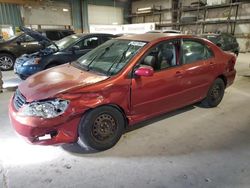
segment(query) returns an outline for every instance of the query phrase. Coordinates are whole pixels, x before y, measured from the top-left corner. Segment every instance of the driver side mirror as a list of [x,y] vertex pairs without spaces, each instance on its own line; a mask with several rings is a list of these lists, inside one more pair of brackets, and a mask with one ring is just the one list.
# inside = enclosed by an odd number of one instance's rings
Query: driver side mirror
[[76,53],[74,52],[80,50],[80,49],[81,48],[77,45],[73,46],[71,49],[72,53]]
[[154,72],[154,68],[152,67],[155,67],[156,60],[154,56],[149,55],[145,57],[141,67],[140,67],[135,71],[135,75],[139,76],[143,76],[148,77],[153,76]]
[[150,66],[145,65],[140,67],[135,71],[135,75],[139,76],[143,76],[148,77],[153,76],[154,72],[153,68]]

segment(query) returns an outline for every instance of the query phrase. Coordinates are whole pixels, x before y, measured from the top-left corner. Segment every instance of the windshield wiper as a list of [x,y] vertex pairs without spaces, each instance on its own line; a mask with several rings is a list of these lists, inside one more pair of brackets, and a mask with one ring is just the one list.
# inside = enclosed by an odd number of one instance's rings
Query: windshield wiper
[[103,56],[110,48],[112,46],[113,46],[114,43],[112,43],[112,44],[104,49],[103,54],[102,52],[99,56],[99,54],[94,57],[86,67],[87,71],[91,70],[90,69],[90,65],[94,62],[97,57],[99,58]]
[[[113,66],[116,64],[116,67],[117,68],[120,63],[121,63],[124,58],[125,58],[126,54],[132,45],[129,45],[127,49],[122,53],[122,56],[117,63],[116,62],[116,58],[115,60],[108,70],[107,73],[108,74],[110,74],[110,72]],[[131,54],[133,54],[132,52]]]

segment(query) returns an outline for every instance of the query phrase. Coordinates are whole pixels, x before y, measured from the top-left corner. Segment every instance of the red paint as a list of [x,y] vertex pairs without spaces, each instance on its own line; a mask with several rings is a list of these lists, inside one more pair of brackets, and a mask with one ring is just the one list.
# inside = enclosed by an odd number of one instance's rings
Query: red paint
[[[160,35],[144,34],[146,35],[131,36],[121,37],[124,39],[149,41],[148,43],[130,62],[118,75],[109,78],[105,76],[83,71],[72,66],[68,65],[59,66],[53,69],[47,70],[30,77],[18,87],[29,103],[30,102],[44,100],[51,98],[60,98],[70,100],[70,104],[66,112],[57,118],[49,119],[45,119],[37,117],[23,117],[20,112],[15,110],[12,99],[9,106],[9,113],[11,121],[16,131],[32,143],[46,145],[77,142],[78,134],[77,130],[81,118],[87,110],[103,105],[116,105],[120,107],[127,117],[129,126],[144,120],[155,116],[199,101],[203,99],[214,80],[219,76],[224,76],[227,81],[227,86],[231,85],[234,80],[236,72],[234,66],[236,57],[231,54],[223,52],[220,48],[206,40],[198,39],[207,45],[214,53],[214,57],[207,60],[184,65],[180,65],[179,58],[177,63],[179,66],[169,68],[159,72],[153,72],[153,70],[148,68],[141,68],[136,71],[136,75],[142,75],[135,78],[130,78],[130,72],[138,62],[152,46],[164,40],[183,38],[195,38],[191,36],[158,34]],[[55,130],[58,133],[52,139],[44,141],[38,141],[34,138]]]

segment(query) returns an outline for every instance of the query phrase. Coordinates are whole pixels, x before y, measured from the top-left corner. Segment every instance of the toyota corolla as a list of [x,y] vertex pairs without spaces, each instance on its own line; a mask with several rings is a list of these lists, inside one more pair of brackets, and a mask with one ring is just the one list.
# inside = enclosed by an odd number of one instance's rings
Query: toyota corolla
[[216,107],[222,100],[225,88],[233,83],[236,73],[234,66],[236,61],[235,55],[225,52],[208,40],[186,35],[172,34],[162,34],[127,35],[108,41],[80,58],[74,62],[43,71],[30,77],[25,82],[21,83],[10,101],[9,110],[10,119],[16,132],[33,144],[48,145],[55,145],[67,143],[77,143],[81,146],[99,150],[107,150],[116,144],[126,128],[140,122],[164,113],[198,102],[207,107]]

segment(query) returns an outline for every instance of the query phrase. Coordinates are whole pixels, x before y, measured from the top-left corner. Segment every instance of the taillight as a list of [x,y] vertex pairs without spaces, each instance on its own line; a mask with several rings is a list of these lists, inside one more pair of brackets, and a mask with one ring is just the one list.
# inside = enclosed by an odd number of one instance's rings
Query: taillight
[[227,69],[228,73],[229,72],[234,70],[235,62],[236,64],[236,60],[237,59],[233,58],[228,62]]

